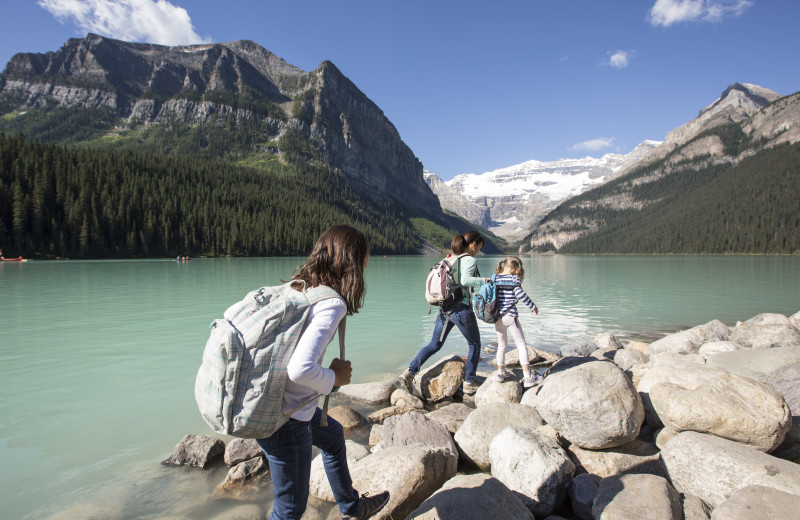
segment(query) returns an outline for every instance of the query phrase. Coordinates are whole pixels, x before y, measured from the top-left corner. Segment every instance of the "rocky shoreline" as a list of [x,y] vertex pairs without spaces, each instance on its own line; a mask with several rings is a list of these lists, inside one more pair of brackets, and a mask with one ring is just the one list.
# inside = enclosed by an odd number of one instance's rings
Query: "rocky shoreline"
[[[522,388],[520,368],[513,369],[515,349],[506,358],[516,377],[498,383],[489,373],[479,374],[483,382],[474,395],[463,395],[464,360],[456,355],[442,359],[415,377],[413,394],[394,388],[391,381],[343,386],[329,414],[343,425],[348,441],[348,458],[355,488],[364,494],[390,490],[391,501],[376,519],[476,519],[619,520],[626,519],[711,520],[778,519],[794,517],[800,509],[800,312],[793,315],[762,314],[730,328],[716,320],[648,342],[622,343],[611,333],[565,347],[558,356],[529,347],[532,360],[547,368],[542,384],[529,389]],[[231,469],[209,499],[231,501],[231,508],[213,520],[262,520],[269,516],[269,470],[255,441],[186,435],[164,464],[206,467],[224,462]],[[339,518],[319,455],[313,462],[309,508],[303,518],[311,520]],[[375,411],[365,414],[357,411],[366,407]]]

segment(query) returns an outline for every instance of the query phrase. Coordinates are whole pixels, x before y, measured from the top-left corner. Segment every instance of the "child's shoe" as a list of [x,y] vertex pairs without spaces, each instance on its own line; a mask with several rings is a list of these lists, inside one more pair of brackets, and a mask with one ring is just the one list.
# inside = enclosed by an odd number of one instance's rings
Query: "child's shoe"
[[535,372],[532,372],[530,377],[523,379],[522,383],[525,388],[529,388],[535,386],[543,380],[542,376]]

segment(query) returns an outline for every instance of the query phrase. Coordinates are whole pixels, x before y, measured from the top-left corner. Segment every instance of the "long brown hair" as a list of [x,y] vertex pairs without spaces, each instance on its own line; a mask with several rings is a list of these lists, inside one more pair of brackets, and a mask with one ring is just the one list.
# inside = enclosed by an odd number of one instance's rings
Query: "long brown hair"
[[363,304],[366,287],[364,280],[364,264],[368,254],[367,240],[362,232],[350,226],[344,225],[336,225],[329,228],[320,235],[309,256],[298,272],[292,276],[292,280],[301,280],[313,287],[324,285],[332,288],[343,298],[347,306],[347,315],[356,314]]
[[465,252],[470,244],[474,243],[483,244],[484,240],[480,233],[472,230],[463,235],[459,234],[454,237],[451,243],[451,250],[458,255]]

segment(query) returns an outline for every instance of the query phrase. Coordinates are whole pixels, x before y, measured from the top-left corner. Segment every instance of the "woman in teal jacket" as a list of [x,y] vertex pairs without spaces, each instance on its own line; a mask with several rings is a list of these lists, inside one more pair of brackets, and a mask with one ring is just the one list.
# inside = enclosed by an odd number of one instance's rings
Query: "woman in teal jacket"
[[419,372],[421,365],[440,349],[453,327],[457,326],[467,341],[469,350],[466,366],[465,381],[463,387],[465,393],[473,393],[477,390],[476,375],[481,348],[480,335],[476,319],[469,304],[469,287],[479,287],[487,278],[480,277],[475,257],[484,245],[484,238],[477,231],[470,231],[462,235],[455,236],[450,246],[455,255],[466,255],[459,259],[455,267],[458,281],[464,290],[464,299],[446,308],[440,308],[437,316],[433,335],[429,343],[420,350],[409,366],[397,380],[396,385],[412,393],[413,378]]

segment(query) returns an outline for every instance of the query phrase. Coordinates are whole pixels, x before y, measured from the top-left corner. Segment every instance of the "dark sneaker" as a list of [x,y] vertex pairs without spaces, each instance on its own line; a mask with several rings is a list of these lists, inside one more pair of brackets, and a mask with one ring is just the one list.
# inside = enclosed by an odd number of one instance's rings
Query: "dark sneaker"
[[354,515],[342,515],[342,520],[365,520],[372,517],[383,509],[389,501],[390,495],[388,491],[385,491],[373,496],[368,496],[368,492],[361,495],[359,503],[358,512]]
[[407,368],[393,383],[396,388],[404,390],[413,395],[413,382],[415,374],[411,373]]

